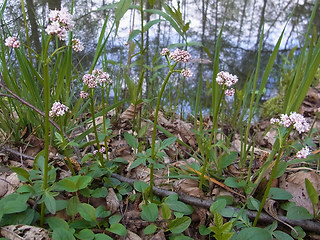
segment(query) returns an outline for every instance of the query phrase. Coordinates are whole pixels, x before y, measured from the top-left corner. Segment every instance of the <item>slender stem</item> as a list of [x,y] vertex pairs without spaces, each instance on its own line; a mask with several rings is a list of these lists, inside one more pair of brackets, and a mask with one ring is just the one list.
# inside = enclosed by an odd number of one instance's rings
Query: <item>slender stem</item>
[[253,227],[255,227],[257,223],[263,208],[265,204],[269,194],[273,180],[275,179],[275,177],[277,170],[278,165],[280,161],[281,154],[283,149],[281,146],[280,149],[278,153],[277,159],[276,159],[274,167],[273,167],[271,172],[269,181],[268,181],[264,195],[262,200],[260,206],[259,210],[253,223]]
[[104,166],[104,164],[103,155],[99,152],[100,148],[100,144],[98,136],[96,124],[95,119],[95,111],[94,106],[93,91],[95,90],[91,89],[90,90],[90,102],[91,100],[90,108],[92,117],[92,121],[94,130],[95,138],[97,146],[99,158],[100,165],[103,166]]
[[210,135],[210,139],[208,143],[206,155],[204,164],[202,168],[201,173],[199,187],[202,191],[202,187],[203,185],[205,172],[206,172],[209,161],[209,158],[211,146],[214,139],[215,139],[218,120],[218,116],[220,111],[220,106],[222,99],[223,95],[224,96],[223,92],[220,92],[218,103],[216,106],[216,107],[213,112],[213,125],[212,130]]
[[[47,188],[48,177],[49,153],[49,142],[50,144],[49,133],[50,125],[49,121],[50,99],[50,84],[49,63],[47,57],[47,53],[49,45],[51,39],[51,35],[47,41],[44,51],[43,56],[43,62],[44,60],[43,68],[44,90],[45,113],[45,119],[44,123],[45,129],[45,134],[44,138],[45,142],[44,151],[44,157],[45,159],[43,173],[43,185],[42,187],[44,192]],[[44,222],[45,206],[43,201],[41,208],[40,221],[40,226],[43,226]]]
[[108,151],[108,147],[107,136],[106,137],[107,130],[105,125],[106,121],[105,104],[106,106],[105,95],[105,91],[106,93],[105,89],[107,86],[108,85],[104,85],[101,87],[102,101],[102,107],[103,123],[103,129],[104,137],[104,141],[106,152],[107,161],[109,161]]
[[76,174],[74,170],[73,166],[70,160],[69,154],[66,146],[67,144],[64,134],[63,130],[62,130],[63,128],[62,123],[60,127],[61,131],[60,133],[62,137],[62,143],[63,141],[62,145],[64,149],[64,156],[65,154],[67,164],[73,176],[77,175]]
[[[163,83],[160,91],[158,95],[156,109],[154,117],[154,122],[152,140],[152,144],[151,157],[154,162],[156,157],[155,154],[155,144],[157,128],[157,121],[160,107],[161,101],[162,96],[165,89],[165,87],[168,82],[171,75],[174,71],[174,69],[177,64],[177,62],[172,66],[171,67],[170,62],[167,57],[167,59],[169,64],[169,71]],[[150,179],[149,196],[149,200],[152,201],[153,199],[153,183],[154,185],[153,179],[154,165],[152,162],[150,165]]]

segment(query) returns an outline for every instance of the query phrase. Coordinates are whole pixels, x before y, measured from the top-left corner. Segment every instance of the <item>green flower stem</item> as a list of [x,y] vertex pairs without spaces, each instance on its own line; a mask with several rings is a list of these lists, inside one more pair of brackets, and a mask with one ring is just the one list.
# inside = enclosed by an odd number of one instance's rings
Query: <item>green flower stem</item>
[[[102,108],[103,124],[104,141],[106,152],[107,161],[109,161],[108,150],[108,144],[106,134],[106,129],[105,125],[106,119],[105,107],[106,103],[105,98],[105,90],[106,86],[104,84],[101,88],[102,102]],[[109,97],[108,95],[107,97]]]
[[205,171],[206,173],[207,169],[209,161],[209,154],[213,140],[214,140],[216,135],[215,132],[216,128],[217,130],[218,117],[220,110],[220,106],[222,101],[222,97],[224,96],[223,92],[220,92],[218,103],[216,106],[216,107],[213,112],[213,127],[210,135],[210,139],[208,143],[207,150],[207,151],[204,164],[202,168],[201,173],[199,187],[202,191],[202,186],[203,186]]
[[62,141],[62,145],[64,149],[64,156],[65,154],[67,164],[73,176],[77,175],[76,174],[74,170],[73,166],[70,160],[69,154],[66,146],[67,144],[67,142],[64,135],[62,123],[60,127],[61,130],[60,135],[61,133]]
[[[44,192],[47,188],[48,180],[49,150],[49,146],[50,142],[49,133],[50,125],[49,121],[50,101],[50,79],[49,66],[49,62],[47,57],[48,49],[51,38],[51,36],[50,35],[46,43],[43,53],[43,70],[44,88],[44,92],[45,114],[45,121],[44,119],[45,132],[44,141],[45,139],[44,154],[44,160],[45,158],[43,173],[43,185],[42,187]],[[40,226],[43,226],[44,222],[45,207],[44,202],[41,205],[40,222]]]
[[276,175],[278,165],[280,161],[281,154],[283,149],[284,148],[280,147],[277,158],[271,172],[269,181],[268,181],[264,195],[262,200],[260,206],[259,210],[253,223],[253,227],[255,227],[257,223],[263,208],[265,204],[269,194],[273,180],[275,179],[275,175]]
[[[284,148],[284,144],[285,144],[288,137],[293,128],[292,126],[291,126],[288,131],[285,135],[284,137],[281,137],[280,129],[278,127],[279,143],[279,149],[277,157],[275,161],[275,163],[271,171],[270,178],[267,184],[265,192],[263,198],[261,202],[260,207],[253,224],[253,227],[255,227],[259,219],[259,217],[265,204],[269,194],[271,187],[272,183],[276,176],[278,164],[279,164],[282,152]],[[259,177],[264,175],[263,173],[265,172],[269,165],[267,167],[266,165],[265,171],[262,171]]]
[[[95,113],[94,104],[93,93],[94,89],[90,89],[90,102],[91,100],[90,107],[92,118],[92,120],[94,131],[95,136],[98,152],[100,150],[100,144],[98,136],[96,124],[95,119]],[[103,155],[99,152],[98,153],[99,157],[99,161],[101,166],[105,166],[104,165]]]
[[[160,91],[158,95],[156,109],[154,117],[154,122],[152,140],[152,144],[151,157],[154,162],[156,158],[155,153],[155,144],[157,128],[157,121],[160,107],[161,101],[162,96],[165,89],[165,87],[168,82],[171,75],[174,71],[175,66],[176,68],[177,62],[173,65],[171,67],[170,61],[166,55],[169,67],[169,71],[163,83]],[[154,169],[154,165],[152,162],[150,165],[150,185],[148,193],[149,192],[148,197],[149,195],[149,199],[152,203],[153,197],[153,186],[154,182],[153,179]]]

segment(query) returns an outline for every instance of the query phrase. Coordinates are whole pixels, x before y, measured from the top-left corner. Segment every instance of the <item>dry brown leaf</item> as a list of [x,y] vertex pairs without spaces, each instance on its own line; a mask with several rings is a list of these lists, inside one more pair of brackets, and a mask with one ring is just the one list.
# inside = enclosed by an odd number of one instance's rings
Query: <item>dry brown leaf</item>
[[[162,228],[158,233],[151,238],[149,239],[152,240],[166,240],[165,233],[164,235],[164,231]],[[147,237],[146,239],[148,239]]]
[[129,121],[134,119],[135,116],[139,111],[143,105],[145,103],[141,103],[135,106],[135,105],[131,103],[129,107],[120,115],[120,121],[123,122]]
[[126,239],[131,240],[142,240],[142,238],[141,238],[135,233],[129,230],[127,230],[127,232]]
[[1,232],[2,236],[11,240],[36,240],[40,239],[44,240],[48,240],[50,239],[49,234],[49,232],[45,229],[37,227],[25,225],[10,225],[1,228]]
[[[318,193],[320,192],[320,176],[316,172],[310,171],[308,172],[304,171],[301,171],[297,172],[290,175],[284,180],[282,177],[279,186],[285,190],[292,194],[293,198],[289,201],[295,202],[297,206],[301,206],[305,208],[311,213],[313,212],[313,208],[305,187],[305,179],[308,178]],[[316,210],[320,209],[319,208],[319,203],[317,207],[316,205]]]
[[203,197],[204,195],[203,191],[199,189],[199,182],[192,179],[181,179],[183,180],[176,181],[173,185],[176,192],[182,192],[191,196],[199,197]]
[[17,174],[13,172],[9,173],[4,173],[0,175],[0,190],[1,188],[0,198],[15,192],[17,190],[21,183],[19,179]]
[[113,189],[114,188],[109,188],[108,191],[108,196],[106,198],[106,203],[107,207],[106,209],[110,211],[111,211],[112,214],[118,211],[118,210],[120,206],[120,204],[119,200],[116,195]]
[[264,207],[263,207],[266,212],[276,220],[282,223],[287,226],[292,230],[296,232],[296,231],[292,226],[285,222],[279,219],[278,214],[276,209],[278,208],[278,202],[275,202],[277,201],[271,199],[267,199],[265,204]]

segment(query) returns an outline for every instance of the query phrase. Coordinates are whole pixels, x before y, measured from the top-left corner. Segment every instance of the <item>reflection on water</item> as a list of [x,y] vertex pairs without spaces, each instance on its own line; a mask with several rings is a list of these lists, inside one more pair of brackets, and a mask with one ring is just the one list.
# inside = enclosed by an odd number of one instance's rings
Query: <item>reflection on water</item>
[[[255,66],[256,62],[255,58],[262,28],[264,27],[264,40],[261,66],[264,66],[289,16],[293,13],[287,28],[281,45],[280,52],[286,52],[296,45],[299,47],[304,42],[304,33],[314,5],[314,1],[306,0],[229,0],[225,1],[213,0],[186,0],[180,2],[181,13],[186,23],[190,20],[190,28],[187,35],[187,40],[200,42],[209,49],[210,53],[214,54],[215,41],[223,24],[224,24],[220,68],[238,75],[241,80],[245,80],[250,72]],[[107,14],[115,9],[95,11],[102,7],[115,2],[107,0],[76,0],[74,4],[74,17],[76,24],[74,35],[82,40],[85,44],[86,48],[83,53],[78,53],[77,57],[84,69],[89,67],[93,58],[94,52],[101,27]],[[29,24],[29,33],[36,51],[40,51],[40,26],[47,24],[48,7],[52,9],[64,7],[70,8],[70,1],[62,0],[25,0],[25,7]],[[107,58],[127,65],[128,49],[127,40],[131,30],[140,28],[140,13],[136,10],[130,10],[124,17],[120,23],[118,35],[111,37],[106,46]],[[158,25],[153,26],[145,35],[145,43],[148,48],[148,53],[145,57],[147,65],[151,65],[152,55],[160,51],[162,47],[184,41],[165,20]],[[180,91],[180,95],[186,97],[190,93],[193,97],[200,77],[200,65],[202,65],[203,77],[204,81],[211,76],[212,63],[200,64],[196,61],[191,65],[195,76],[189,80],[189,82],[173,81],[170,84]],[[4,19],[12,34],[24,36],[24,31],[20,1],[8,1]],[[194,58],[209,59],[201,46],[191,46],[189,50]],[[148,84],[152,85],[151,81],[160,81],[161,77],[153,77],[151,73],[147,73],[147,95],[153,95],[152,90]],[[152,20],[159,16],[146,13],[144,17],[145,21]],[[170,6],[178,7],[178,0],[166,0]],[[155,1],[153,8],[162,9],[161,1]],[[318,12],[315,22],[319,26],[315,26],[319,30],[320,16]],[[146,8],[151,8],[148,1],[144,1]],[[278,75],[274,73],[273,79],[277,79]],[[112,21],[110,21],[107,28],[111,27]],[[5,28],[2,21],[2,32]]]

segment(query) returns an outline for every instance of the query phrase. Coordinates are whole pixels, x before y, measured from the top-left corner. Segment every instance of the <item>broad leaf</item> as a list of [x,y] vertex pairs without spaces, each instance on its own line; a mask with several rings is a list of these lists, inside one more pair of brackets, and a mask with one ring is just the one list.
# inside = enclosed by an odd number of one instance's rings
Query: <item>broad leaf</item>
[[81,217],[87,221],[92,222],[96,222],[95,208],[92,206],[86,203],[83,203],[79,204],[78,208],[79,214],[80,212]]
[[191,222],[191,218],[187,216],[184,216],[184,217],[176,219],[173,220],[168,223],[168,227],[170,231],[174,234],[182,233],[184,231],[188,228]]
[[154,222],[158,217],[158,208],[156,204],[154,203],[148,203],[150,204],[146,204],[142,205],[142,209],[141,216],[142,219],[150,222]]

